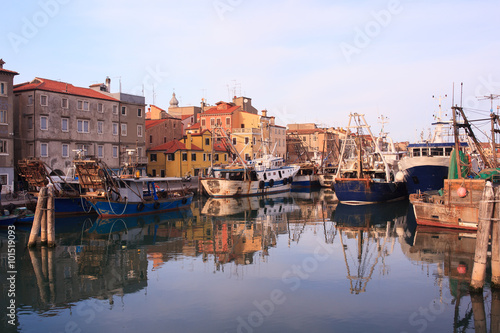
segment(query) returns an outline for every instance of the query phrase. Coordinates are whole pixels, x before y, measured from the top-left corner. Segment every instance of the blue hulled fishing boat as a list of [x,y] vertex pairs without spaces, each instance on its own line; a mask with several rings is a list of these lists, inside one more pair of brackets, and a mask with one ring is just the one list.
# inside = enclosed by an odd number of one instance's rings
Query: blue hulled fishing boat
[[[350,115],[346,136],[342,146],[341,155],[341,159],[333,187],[339,201],[343,203],[352,204],[367,204],[404,199],[407,195],[404,181],[395,181],[395,170],[390,167],[375,140],[363,115],[355,113]],[[351,129],[356,129],[352,133]],[[369,132],[366,135],[364,131]]]

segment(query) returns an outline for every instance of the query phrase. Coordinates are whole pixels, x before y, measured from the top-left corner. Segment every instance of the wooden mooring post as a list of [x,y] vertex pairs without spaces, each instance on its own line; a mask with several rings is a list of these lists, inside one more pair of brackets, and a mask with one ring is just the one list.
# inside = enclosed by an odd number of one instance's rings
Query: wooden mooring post
[[36,246],[38,234],[41,233],[41,245],[44,246],[55,247],[55,223],[54,200],[53,189],[51,188],[44,187],[40,189],[32,227],[28,243],[28,247],[32,247]]
[[499,283],[500,277],[500,271],[498,266],[499,262],[498,225],[498,216],[500,216],[500,186],[493,189],[491,182],[487,182],[483,191],[481,202],[479,204],[479,214],[474,263],[470,286],[472,292],[479,292],[483,289],[486,273],[487,255],[490,236],[491,234],[492,254],[492,287],[500,287]]

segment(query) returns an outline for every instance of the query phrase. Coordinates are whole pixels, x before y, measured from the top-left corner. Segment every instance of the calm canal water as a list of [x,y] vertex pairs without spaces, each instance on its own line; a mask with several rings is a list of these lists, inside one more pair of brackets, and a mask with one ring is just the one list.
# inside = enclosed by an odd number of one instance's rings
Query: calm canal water
[[[268,198],[218,199],[199,198],[186,211],[135,218],[99,219],[95,216],[60,219],[56,221],[57,243],[55,250],[37,249],[33,251],[26,249],[29,226],[16,226],[15,278],[9,280],[8,232],[1,231],[1,332],[331,332],[483,332],[487,332],[498,319],[499,296],[486,285],[483,295],[471,296],[468,292],[475,242],[474,234],[416,227],[410,204],[406,201],[382,205],[348,206],[333,202],[331,192],[318,191],[310,193],[292,193]],[[15,300],[15,327],[9,324],[9,306]],[[8,292],[15,284],[15,297]]]

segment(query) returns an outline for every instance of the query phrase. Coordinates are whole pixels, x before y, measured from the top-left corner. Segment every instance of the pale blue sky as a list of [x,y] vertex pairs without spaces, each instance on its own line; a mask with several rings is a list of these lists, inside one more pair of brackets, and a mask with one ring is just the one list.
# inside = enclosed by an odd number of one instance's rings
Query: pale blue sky
[[[228,99],[234,92],[252,98],[253,105],[259,110],[268,109],[281,125],[298,122],[315,122],[330,126],[346,126],[349,112],[364,113],[374,132],[381,130],[376,118],[382,114],[390,118],[386,128],[396,141],[416,140],[416,133],[428,128],[438,104],[431,96],[449,94],[443,105],[447,110],[451,105],[452,83],[456,86],[455,102],[459,104],[459,85],[464,82],[464,106],[487,111],[490,107],[489,101],[477,101],[476,96],[500,93],[500,19],[500,1],[295,1],[289,0],[265,1],[261,0],[107,1],[43,0],[38,1],[9,1],[2,4],[0,55],[6,62],[5,68],[19,72],[15,83],[28,81],[38,76],[67,82],[85,87],[111,77],[112,91],[118,91],[120,80],[123,92],[142,93],[143,84],[147,103],[153,103],[153,84],[155,91],[155,104],[166,109],[174,89],[182,105],[199,105],[202,96],[211,104]],[[470,113],[471,118],[478,117],[477,113]]]

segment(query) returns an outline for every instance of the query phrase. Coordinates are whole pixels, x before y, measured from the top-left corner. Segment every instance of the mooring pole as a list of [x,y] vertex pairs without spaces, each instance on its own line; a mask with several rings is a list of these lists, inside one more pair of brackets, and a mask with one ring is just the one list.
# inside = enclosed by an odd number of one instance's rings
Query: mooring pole
[[40,230],[41,225],[41,221],[45,205],[46,199],[47,189],[46,187],[42,187],[39,192],[37,202],[33,223],[29,239],[28,246],[29,247],[37,246],[36,245],[37,237]]
[[47,229],[48,233],[47,238],[49,248],[50,247],[55,247],[55,217],[54,204],[55,206],[54,197],[54,191],[52,187],[51,186],[48,190],[47,209]]
[[490,317],[491,321],[490,328],[490,332],[500,332],[500,290],[498,289],[493,289],[492,287],[492,291],[491,312]]
[[491,220],[493,215],[494,201],[494,193],[491,182],[487,181],[485,186],[479,206],[478,230],[477,231],[475,253],[474,263],[471,282],[470,286],[473,291],[480,291],[483,287],[486,273],[487,251],[491,226]]
[[486,317],[484,303],[484,298],[482,293],[470,293],[471,298],[472,306],[474,320],[475,332],[478,333],[487,333]]

